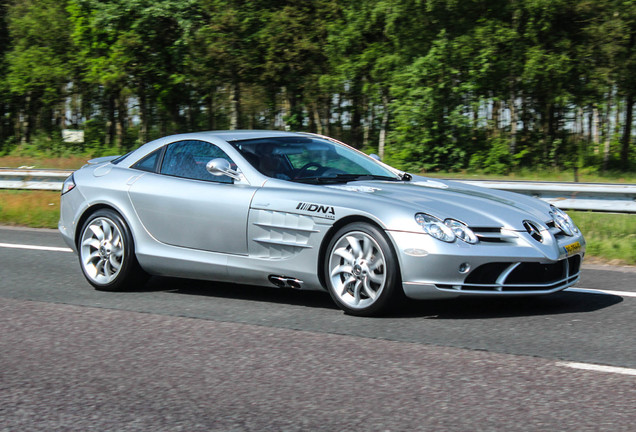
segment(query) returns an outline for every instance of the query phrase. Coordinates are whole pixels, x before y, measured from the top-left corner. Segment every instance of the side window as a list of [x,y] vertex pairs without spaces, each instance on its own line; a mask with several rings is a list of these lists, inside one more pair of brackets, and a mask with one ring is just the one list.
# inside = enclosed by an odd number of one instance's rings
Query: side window
[[159,164],[161,152],[163,151],[163,148],[159,148],[161,149],[156,150],[145,157],[132,166],[132,168],[150,172],[156,172]]
[[206,169],[206,165],[211,159],[220,158],[224,158],[232,163],[231,159],[220,149],[216,146],[207,142],[190,140],[192,141],[181,141],[173,143],[167,146],[161,167],[162,174],[191,179],[215,182],[228,183],[233,183],[232,178],[225,176],[215,176],[209,173]]

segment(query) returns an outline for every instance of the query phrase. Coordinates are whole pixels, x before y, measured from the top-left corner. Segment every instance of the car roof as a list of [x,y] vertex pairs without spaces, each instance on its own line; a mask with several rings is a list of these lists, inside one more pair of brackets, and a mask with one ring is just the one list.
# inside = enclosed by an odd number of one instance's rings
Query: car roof
[[280,137],[290,137],[294,136],[299,137],[306,137],[306,134],[293,132],[265,130],[227,130],[221,131],[200,132],[200,134],[211,136],[227,141],[232,141],[254,139]]

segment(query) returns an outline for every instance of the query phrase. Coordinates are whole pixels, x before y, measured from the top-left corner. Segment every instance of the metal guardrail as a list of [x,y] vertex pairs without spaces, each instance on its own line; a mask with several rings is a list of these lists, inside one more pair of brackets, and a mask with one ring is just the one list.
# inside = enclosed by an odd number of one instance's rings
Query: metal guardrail
[[[465,183],[478,186],[520,193],[536,197],[565,209],[599,211],[627,213],[636,213],[636,184],[603,184],[581,183],[535,182],[517,181],[466,180],[457,180]],[[58,170],[12,169],[0,168],[0,189],[60,190],[64,180],[72,171]]]
[[488,180],[472,181],[460,180],[465,183],[490,188],[515,192],[536,197],[563,209],[598,211],[626,213],[636,213],[636,184],[613,184],[579,183],[537,182],[513,181],[492,181]]
[[17,189],[40,190],[61,190],[64,180],[73,172],[65,170],[50,170],[22,169],[0,168],[0,189]]

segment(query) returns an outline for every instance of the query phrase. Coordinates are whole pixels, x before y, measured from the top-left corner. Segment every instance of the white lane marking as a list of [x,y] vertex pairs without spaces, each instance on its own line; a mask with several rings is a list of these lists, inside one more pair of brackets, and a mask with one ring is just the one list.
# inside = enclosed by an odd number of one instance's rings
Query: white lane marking
[[613,373],[627,375],[636,376],[636,369],[627,368],[623,367],[618,367],[601,365],[584,363],[570,362],[558,362],[557,365],[571,368],[592,371],[600,372]]
[[0,247],[7,248],[19,249],[34,250],[46,251],[67,252],[73,252],[71,248],[54,247],[44,246],[32,245],[16,244],[4,243],[0,243]]
[[624,297],[636,297],[636,292],[625,291],[603,290],[599,289],[579,288],[567,288],[565,291],[584,293],[593,294],[599,294],[614,295]]

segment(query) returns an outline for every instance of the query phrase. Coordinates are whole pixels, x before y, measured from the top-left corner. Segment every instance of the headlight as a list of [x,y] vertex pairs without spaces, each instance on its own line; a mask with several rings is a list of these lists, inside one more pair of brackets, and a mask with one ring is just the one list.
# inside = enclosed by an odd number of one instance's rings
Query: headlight
[[554,221],[556,226],[563,231],[566,235],[571,236],[579,233],[579,229],[576,226],[572,220],[569,215],[553,205],[550,206],[551,209],[550,214]]
[[446,219],[444,222],[446,226],[448,226],[456,237],[457,238],[467,243],[472,244],[476,244],[479,240],[472,230],[463,223],[453,219]]
[[423,228],[424,232],[439,240],[451,243],[455,241],[456,237],[451,228],[446,225],[439,219],[424,213],[416,213],[415,218],[416,222]]
[[63,184],[62,190],[61,193],[63,195],[68,192],[72,190],[75,186],[74,177],[72,173],[69,177],[67,177]]

